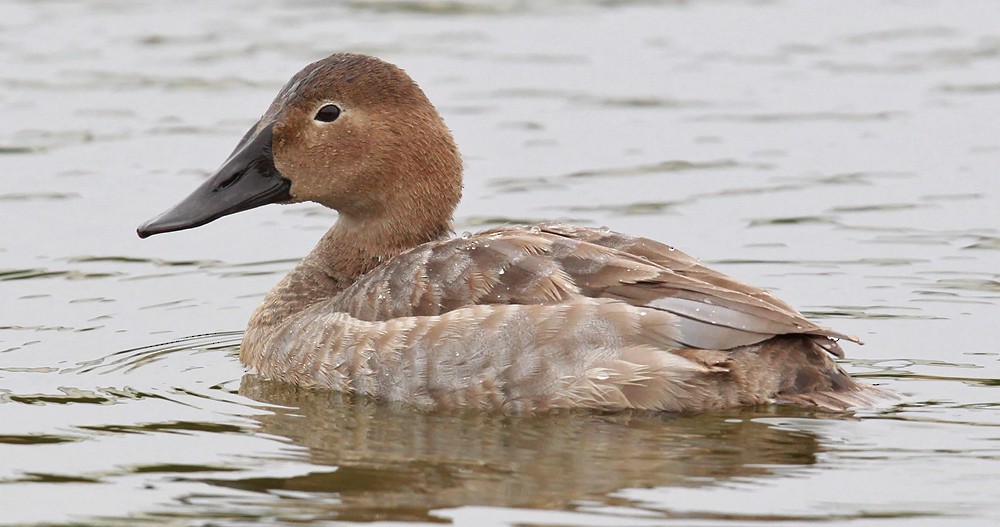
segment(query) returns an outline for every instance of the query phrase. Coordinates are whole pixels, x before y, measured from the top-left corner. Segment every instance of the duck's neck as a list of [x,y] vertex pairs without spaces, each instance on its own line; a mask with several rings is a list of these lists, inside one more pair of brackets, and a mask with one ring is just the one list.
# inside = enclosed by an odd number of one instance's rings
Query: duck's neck
[[324,291],[315,291],[314,295],[319,300],[327,299],[353,284],[359,278],[383,263],[392,259],[404,251],[430,241],[443,238],[451,232],[450,218],[443,218],[439,221],[420,226],[407,224],[406,220],[394,221],[359,221],[342,215],[336,223],[323,237],[317,245],[294,271],[310,274],[320,273],[322,279],[329,281],[329,287]]
[[313,250],[276,286],[271,290],[251,317],[247,328],[266,332],[318,302],[331,299],[370,271],[404,251],[430,241],[448,236],[451,231],[450,216],[422,223],[411,220],[360,220],[341,215],[337,222],[322,238]]

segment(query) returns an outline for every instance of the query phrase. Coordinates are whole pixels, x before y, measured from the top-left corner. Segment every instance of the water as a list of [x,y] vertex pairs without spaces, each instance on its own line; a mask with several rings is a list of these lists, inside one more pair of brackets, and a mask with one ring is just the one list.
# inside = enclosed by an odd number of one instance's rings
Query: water
[[[1000,347],[996,322],[1000,317],[1000,34],[995,3],[930,1],[454,2],[226,2],[68,1],[0,3],[0,518],[4,525],[328,525],[349,521],[456,523],[466,525],[694,525],[825,524],[992,525],[1000,521]],[[562,414],[537,418],[429,415],[291,390],[245,375],[236,357],[240,329],[265,292],[309,249],[336,216],[315,206],[270,207],[227,218],[193,231],[138,240],[134,227],[181,198],[222,161],[289,76],[305,64],[339,49],[376,54],[403,66],[421,83],[455,132],[468,164],[465,197],[456,217],[458,232],[495,224],[557,218],[656,237],[746,281],[767,287],[820,322],[863,337],[866,346],[848,346],[845,368],[902,395],[898,405],[841,417],[785,408],[731,411],[692,416]]]

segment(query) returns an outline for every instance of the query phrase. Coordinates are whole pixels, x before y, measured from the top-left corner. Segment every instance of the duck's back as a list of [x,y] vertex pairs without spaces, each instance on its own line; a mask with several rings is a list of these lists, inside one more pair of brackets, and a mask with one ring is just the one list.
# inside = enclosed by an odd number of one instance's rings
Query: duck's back
[[379,266],[330,299],[320,301],[266,332],[249,329],[244,357],[265,374],[300,384],[352,392],[424,407],[475,407],[505,411],[542,410],[554,407],[638,408],[680,411],[784,401],[838,408],[863,404],[873,395],[842,372],[825,352],[841,353],[833,338],[854,338],[816,326],[768,293],[708,269],[686,254],[654,241],[598,229],[548,224],[501,229],[420,245]]

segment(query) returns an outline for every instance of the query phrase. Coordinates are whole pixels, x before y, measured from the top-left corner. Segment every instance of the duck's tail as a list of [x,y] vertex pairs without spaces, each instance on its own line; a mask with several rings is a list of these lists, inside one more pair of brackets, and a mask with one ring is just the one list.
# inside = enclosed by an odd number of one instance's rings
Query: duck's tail
[[893,392],[854,379],[840,367],[829,354],[831,340],[821,336],[791,335],[775,337],[760,344],[733,350],[737,370],[743,369],[744,379],[758,377],[770,382],[773,403],[810,407],[830,411],[841,411],[876,408],[898,398]]
[[889,391],[855,380],[840,367],[829,353],[830,343],[814,341],[828,337],[804,335],[786,335],[772,338],[760,343],[723,351],[686,349],[675,352],[694,361],[721,367],[724,373],[700,379],[706,384],[712,384],[723,402],[723,406],[740,406],[777,403],[810,407],[827,411],[842,411],[880,407],[898,397]]

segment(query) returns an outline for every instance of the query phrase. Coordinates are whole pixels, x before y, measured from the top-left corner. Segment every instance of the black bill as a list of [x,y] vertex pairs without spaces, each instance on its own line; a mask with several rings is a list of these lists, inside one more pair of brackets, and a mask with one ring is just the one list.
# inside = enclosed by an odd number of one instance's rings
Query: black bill
[[166,211],[141,225],[137,230],[139,237],[144,238],[152,235],[198,227],[221,217],[267,204],[291,200],[290,190],[291,182],[280,174],[275,166],[272,151],[272,126],[268,125],[253,137],[248,133],[219,170],[187,197]]

